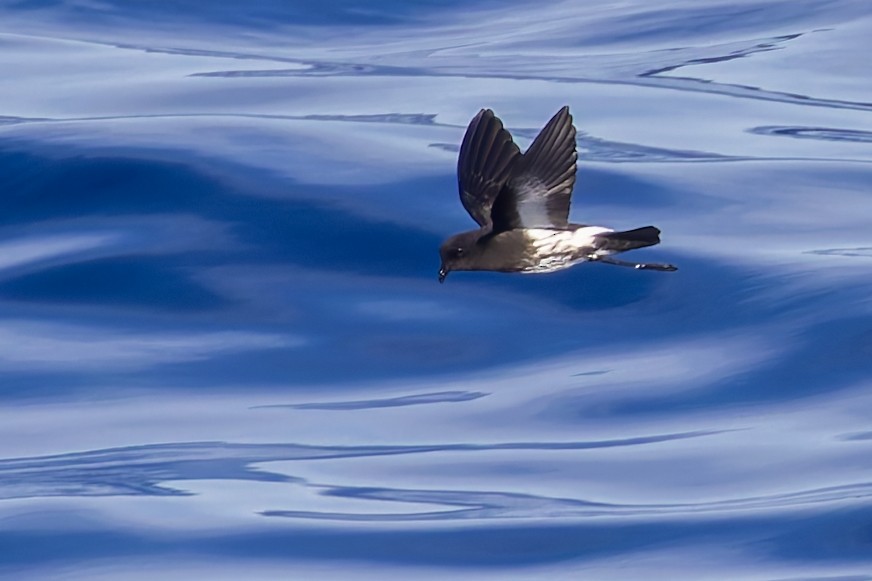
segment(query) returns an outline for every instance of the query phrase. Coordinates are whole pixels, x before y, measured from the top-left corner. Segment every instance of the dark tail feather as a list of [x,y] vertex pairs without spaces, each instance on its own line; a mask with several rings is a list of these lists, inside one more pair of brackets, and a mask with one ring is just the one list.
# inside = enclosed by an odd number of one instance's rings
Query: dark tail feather
[[652,225],[621,232],[612,232],[597,234],[596,238],[603,239],[605,242],[602,247],[609,250],[624,251],[655,245],[660,242],[659,234],[660,230]]

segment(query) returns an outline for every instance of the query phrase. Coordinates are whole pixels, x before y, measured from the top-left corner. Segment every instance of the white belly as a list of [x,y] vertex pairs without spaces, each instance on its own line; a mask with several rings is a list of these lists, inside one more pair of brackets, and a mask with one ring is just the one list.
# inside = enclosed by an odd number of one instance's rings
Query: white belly
[[586,226],[573,231],[567,230],[529,229],[524,232],[535,248],[540,258],[538,265],[524,269],[524,273],[545,273],[563,269],[580,262],[590,260],[591,255],[598,256],[612,253],[610,251],[596,250],[594,242],[594,235],[606,232],[612,232],[612,229],[595,226]]

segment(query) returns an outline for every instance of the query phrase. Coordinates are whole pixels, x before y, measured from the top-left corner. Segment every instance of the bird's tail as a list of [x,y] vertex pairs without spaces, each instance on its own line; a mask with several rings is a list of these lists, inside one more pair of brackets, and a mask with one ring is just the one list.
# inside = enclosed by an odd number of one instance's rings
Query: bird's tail
[[600,248],[619,252],[656,245],[660,242],[659,234],[660,230],[652,225],[620,232],[609,232],[597,234],[596,237],[604,242]]

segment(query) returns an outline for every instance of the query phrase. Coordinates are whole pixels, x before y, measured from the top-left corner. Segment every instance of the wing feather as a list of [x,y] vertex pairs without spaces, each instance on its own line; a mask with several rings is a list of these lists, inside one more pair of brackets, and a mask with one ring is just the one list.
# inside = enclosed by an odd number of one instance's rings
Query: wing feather
[[511,135],[490,109],[483,109],[471,120],[461,145],[458,161],[458,182],[461,201],[464,207],[473,219],[483,228],[489,228],[493,225],[491,215],[494,202],[513,172],[514,165],[520,158],[521,154]]
[[563,107],[545,126],[518,162],[514,164],[512,175],[505,184],[493,205],[492,218],[494,232],[524,227],[539,227],[564,228],[568,226],[571,197],[575,182],[577,167],[576,132],[568,107]]

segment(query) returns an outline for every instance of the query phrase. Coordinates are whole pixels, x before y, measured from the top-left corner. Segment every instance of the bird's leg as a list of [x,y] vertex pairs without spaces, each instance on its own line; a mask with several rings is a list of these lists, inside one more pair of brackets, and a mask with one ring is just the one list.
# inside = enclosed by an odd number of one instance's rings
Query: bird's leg
[[619,260],[608,256],[601,256],[591,255],[590,260],[619,266],[630,267],[637,269],[664,271],[676,271],[677,267],[671,264],[657,263],[637,263]]

